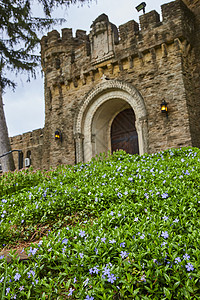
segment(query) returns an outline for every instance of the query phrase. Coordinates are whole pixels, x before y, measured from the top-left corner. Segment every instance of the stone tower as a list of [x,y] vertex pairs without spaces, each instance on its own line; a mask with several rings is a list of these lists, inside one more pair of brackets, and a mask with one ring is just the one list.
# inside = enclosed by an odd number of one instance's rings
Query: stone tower
[[[151,153],[173,147],[192,146],[200,147],[200,77],[200,65],[199,61],[200,53],[200,25],[199,21],[200,9],[200,1],[184,0],[178,0],[162,5],[162,19],[155,10],[140,16],[140,24],[132,20],[118,27],[110,22],[108,16],[102,14],[93,23],[89,34],[82,30],[77,30],[74,38],[71,29],[63,29],[61,37],[57,31],[50,32],[41,39],[41,49],[42,65],[45,76],[45,126],[43,130],[43,140],[42,157],[39,165],[46,168],[60,164],[72,164],[89,160],[97,154],[122,148],[130,152],[142,154],[146,152]],[[160,112],[160,106],[164,99],[168,105],[168,116]],[[55,131],[59,131],[62,135],[62,139],[55,140],[54,135]]]

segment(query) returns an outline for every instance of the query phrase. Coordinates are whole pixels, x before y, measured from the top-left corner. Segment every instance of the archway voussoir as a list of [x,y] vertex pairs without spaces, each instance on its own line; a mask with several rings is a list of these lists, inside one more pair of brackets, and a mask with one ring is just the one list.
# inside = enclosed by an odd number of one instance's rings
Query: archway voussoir
[[[144,99],[136,88],[129,83],[124,82],[119,80],[110,80],[102,82],[88,92],[82,101],[78,111],[75,118],[74,125],[74,136],[76,136],[76,133],[82,133],[83,139],[78,141],[79,145],[77,147],[78,152],[79,150],[77,161],[79,162],[79,158],[83,157],[83,153],[87,153],[85,160],[89,160],[95,155],[94,151],[96,151],[91,138],[93,135],[93,141],[95,135],[92,131],[92,127],[95,128],[94,122],[98,119],[98,124],[96,124],[96,127],[104,127],[104,136],[105,134],[105,128],[109,131],[108,121],[109,120],[105,121],[106,117],[106,109],[104,114],[101,114],[102,123],[101,125],[100,121],[97,116],[101,110],[103,110],[106,105],[113,114],[115,110],[110,105],[117,106],[119,111],[124,109],[123,106],[132,108],[135,114],[138,133],[139,146],[140,154],[147,152],[148,138],[147,133],[147,112],[145,106]],[[108,149],[108,145],[109,144],[105,145],[105,149]],[[107,118],[111,118],[111,115],[107,115]],[[146,120],[146,122],[141,122],[141,120]],[[103,142],[108,143],[108,139]],[[81,150],[81,142],[83,145]],[[102,122],[107,122],[106,125]]]

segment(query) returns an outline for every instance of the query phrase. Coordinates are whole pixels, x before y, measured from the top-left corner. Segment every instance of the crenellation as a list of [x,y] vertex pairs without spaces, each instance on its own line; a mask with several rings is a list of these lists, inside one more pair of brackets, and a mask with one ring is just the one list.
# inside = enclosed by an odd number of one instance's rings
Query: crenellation
[[161,25],[160,19],[160,15],[154,10],[148,13],[141,15],[139,19],[140,21],[140,23],[141,31],[150,30],[153,28],[157,27]]
[[[115,25],[109,22],[108,18],[104,13],[93,22],[89,36],[84,30],[77,30],[75,39],[72,37],[72,29],[62,29],[62,39],[57,31],[53,31],[46,37],[42,39],[41,46],[42,46],[43,66],[44,71],[51,73],[51,77],[54,81],[59,75],[54,70],[59,70],[63,64],[65,75],[65,81],[74,80],[71,76],[75,73],[75,77],[81,77],[81,71],[82,67],[89,70],[91,65],[99,65],[105,61],[110,61],[114,64],[118,63],[119,59],[127,59],[131,56],[133,57],[138,56],[142,62],[141,56],[144,57],[152,48],[156,49],[162,47],[163,51],[163,56],[167,56],[163,45],[173,43],[177,37],[182,41],[191,35],[192,26],[186,24],[182,21],[189,18],[192,13],[181,0],[177,0],[168,4],[162,5],[162,14],[163,20],[161,23],[159,14],[154,10],[140,17],[140,24],[141,28],[139,31],[139,24],[132,20],[124,24],[119,27],[119,34]],[[62,58],[62,64],[58,59],[64,52],[69,54]],[[54,64],[50,63],[52,59],[49,54],[57,56],[54,60]],[[49,49],[45,47],[50,38]],[[118,66],[120,71],[123,71],[121,64]],[[83,81],[85,85],[87,81],[86,76]],[[156,53],[154,52],[153,58],[156,59]],[[71,41],[69,44],[66,44],[66,40]],[[101,40],[98,39],[101,33]],[[54,49],[51,47],[54,42]],[[171,13],[172,9],[175,12]],[[118,37],[120,35],[120,41]]]
[[139,24],[133,20],[130,21],[124,24],[119,26],[119,34],[120,42],[123,42],[127,40],[127,39],[136,35],[139,33]]
[[73,37],[72,28],[64,28],[61,30],[62,34],[62,41],[68,41],[73,39]]

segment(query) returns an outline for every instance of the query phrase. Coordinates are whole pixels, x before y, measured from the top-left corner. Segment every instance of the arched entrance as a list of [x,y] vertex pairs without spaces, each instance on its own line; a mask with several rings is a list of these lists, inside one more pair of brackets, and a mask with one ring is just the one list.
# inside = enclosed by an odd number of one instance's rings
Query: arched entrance
[[134,112],[133,120],[132,124],[135,126],[133,131],[138,135],[138,149],[133,151],[138,153],[141,155],[148,151],[148,137],[147,114],[143,98],[142,97],[135,87],[128,83],[116,80],[107,80],[98,85],[87,94],[80,105],[74,120],[74,135],[76,151],[76,163],[89,161],[93,157],[103,152],[112,151],[111,128],[115,118],[122,112],[128,109],[133,113]]
[[139,154],[138,137],[138,136],[135,125],[135,115],[132,109],[130,108],[124,110],[117,115],[114,119],[111,126],[111,149],[112,153],[117,150],[121,149],[125,151],[130,154]]

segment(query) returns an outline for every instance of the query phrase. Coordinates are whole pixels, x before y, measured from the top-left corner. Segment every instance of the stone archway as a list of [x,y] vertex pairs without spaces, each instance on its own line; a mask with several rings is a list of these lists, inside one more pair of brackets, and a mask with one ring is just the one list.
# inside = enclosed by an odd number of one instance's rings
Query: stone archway
[[103,82],[90,91],[82,102],[75,118],[74,129],[74,134],[76,149],[76,162],[84,162],[88,161],[97,154],[111,150],[111,141],[110,137],[111,131],[111,125],[115,117],[122,111],[126,109],[132,109],[135,114],[135,125],[138,135],[139,155],[148,152],[148,139],[147,116],[146,110],[143,99],[139,92],[130,84],[116,80],[110,80]]

